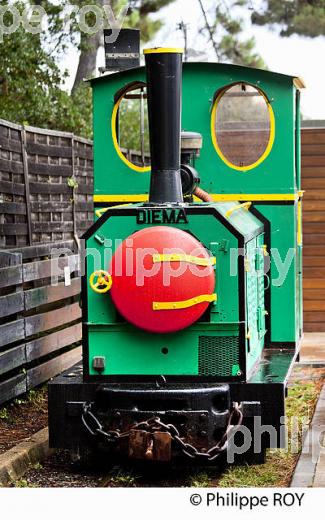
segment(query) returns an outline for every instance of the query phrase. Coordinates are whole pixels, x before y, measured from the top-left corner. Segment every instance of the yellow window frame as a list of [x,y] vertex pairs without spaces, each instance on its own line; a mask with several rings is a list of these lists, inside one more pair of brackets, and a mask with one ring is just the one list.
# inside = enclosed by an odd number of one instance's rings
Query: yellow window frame
[[129,161],[122,152],[118,142],[116,129],[117,127],[117,122],[118,112],[120,105],[126,94],[141,87],[147,85],[144,83],[133,83],[126,87],[115,103],[113,109],[111,120],[111,129],[113,144],[119,158],[131,169],[138,172],[147,172],[151,171],[151,166],[143,166],[145,167],[138,166]]
[[[211,136],[214,147],[219,156],[227,166],[238,171],[242,171],[243,172],[251,170],[258,166],[267,158],[271,151],[275,140],[275,118],[273,109],[267,97],[261,89],[254,85],[244,81],[237,82],[222,88],[216,97],[212,106],[211,123]],[[239,166],[235,165],[225,157],[220,148],[217,139],[216,125],[217,117],[217,111],[220,100],[227,90],[236,85],[240,85],[244,84],[255,88],[263,97],[266,103],[269,112],[270,130],[270,135],[267,147],[259,159],[250,165],[244,166]]]

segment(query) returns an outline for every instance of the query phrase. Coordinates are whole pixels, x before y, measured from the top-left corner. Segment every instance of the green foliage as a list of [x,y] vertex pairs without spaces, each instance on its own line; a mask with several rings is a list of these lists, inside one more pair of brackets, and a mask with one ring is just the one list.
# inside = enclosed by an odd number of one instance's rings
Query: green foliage
[[[48,0],[40,0],[36,2],[44,8],[47,14],[48,27],[46,33],[33,35],[27,32],[20,26],[18,30],[9,35],[4,35],[0,57],[0,117],[17,123],[71,132],[88,138],[92,138],[92,99],[90,87],[81,83],[70,95],[62,86],[68,75],[68,71],[62,75],[58,66],[58,61],[66,51],[69,45],[73,44],[81,52],[88,50],[83,48],[76,16],[71,14],[68,30],[65,25],[64,10],[68,5],[75,5],[80,8],[85,5],[102,5],[102,1],[76,0],[64,0],[58,4]],[[130,3],[132,8],[124,25],[141,28],[143,41],[150,40],[162,24],[159,20],[151,20],[150,15],[175,0],[163,0],[149,1],[143,0]],[[15,1],[11,3],[22,12],[26,6],[34,3]],[[122,0],[114,0],[112,4],[113,12],[117,13]],[[10,26],[12,15],[6,14],[4,22]],[[0,0],[0,5],[7,5],[6,1]]]
[[[62,89],[62,78],[55,60],[43,45],[40,36],[31,34],[21,27],[10,35],[4,35],[2,46],[5,51],[0,53],[0,117],[17,123],[74,132],[87,137],[91,137],[91,95],[90,88],[81,85],[73,97]],[[19,1],[14,4],[21,10],[22,5]]]
[[[250,3],[249,0],[229,0],[226,2],[222,1],[216,3],[216,7],[214,8],[213,21],[210,28],[218,61],[266,69],[266,65],[262,58],[255,50],[255,37],[244,39],[242,36],[244,20],[240,15],[242,9],[247,9]],[[202,10],[205,10],[202,0],[200,3]],[[200,31],[206,33],[207,26]]]
[[0,420],[8,420],[9,418],[9,414],[7,408],[3,408],[1,409],[0,410]]
[[304,36],[315,37],[325,35],[325,0],[266,0],[264,8],[262,12],[254,12],[252,15],[252,23],[259,25],[279,25],[280,29],[280,36],[287,37],[296,34]]
[[159,10],[176,1],[174,0],[131,0],[129,13],[126,24],[128,27],[140,29],[141,36],[141,40],[145,43],[151,40],[154,36],[162,27],[162,22],[159,20],[152,20],[150,16],[151,14],[159,12]]
[[[125,148],[129,150],[134,150],[138,151],[141,150],[140,125],[141,112],[139,99],[123,99],[120,105],[119,112],[119,143],[121,148]],[[144,102],[144,152],[149,154],[149,138],[148,121],[147,104],[145,99]],[[140,90],[139,89],[132,91],[132,94],[139,94]]]

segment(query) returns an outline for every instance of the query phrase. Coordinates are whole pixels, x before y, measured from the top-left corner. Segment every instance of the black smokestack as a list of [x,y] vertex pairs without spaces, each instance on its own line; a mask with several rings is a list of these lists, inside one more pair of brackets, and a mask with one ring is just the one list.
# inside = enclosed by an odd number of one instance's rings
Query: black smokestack
[[144,51],[145,55],[147,79],[148,107],[151,160],[151,177],[149,203],[178,203],[183,202],[180,168],[180,149],[181,115],[182,67],[182,51],[178,49],[153,49]]

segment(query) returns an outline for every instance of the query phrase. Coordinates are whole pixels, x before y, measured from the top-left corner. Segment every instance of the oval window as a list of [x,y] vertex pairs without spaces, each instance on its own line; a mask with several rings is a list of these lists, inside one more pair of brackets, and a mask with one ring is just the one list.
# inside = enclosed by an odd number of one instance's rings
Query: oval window
[[112,133],[114,145],[119,156],[129,167],[137,171],[150,171],[150,156],[149,133],[146,84],[138,84],[125,90],[123,94],[119,97],[114,106],[112,118]]
[[212,136],[214,145],[219,155],[227,165],[235,169],[243,171],[249,170],[259,165],[267,156],[270,152],[274,141],[274,116],[272,108],[265,95],[258,89],[246,83],[240,83],[224,89],[216,98],[212,113]]

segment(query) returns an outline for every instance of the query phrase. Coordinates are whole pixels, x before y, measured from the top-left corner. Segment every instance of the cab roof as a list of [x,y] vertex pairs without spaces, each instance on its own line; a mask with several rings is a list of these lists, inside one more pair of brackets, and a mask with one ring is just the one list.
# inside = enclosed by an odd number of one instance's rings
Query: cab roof
[[[254,70],[258,74],[262,74],[266,78],[274,80],[277,78],[291,80],[293,85],[298,89],[307,88],[302,78],[298,76],[294,76],[251,67],[226,63],[210,62],[183,62],[183,68],[198,68],[204,66],[207,68],[214,68],[223,72],[227,70],[242,73],[244,77],[247,71],[250,75]],[[100,82],[107,81],[111,78],[122,77],[126,76],[131,72],[138,71],[143,73],[146,67],[142,66],[141,67],[133,68],[118,72],[109,72],[105,73],[100,76],[86,80],[90,82],[93,86]]]

